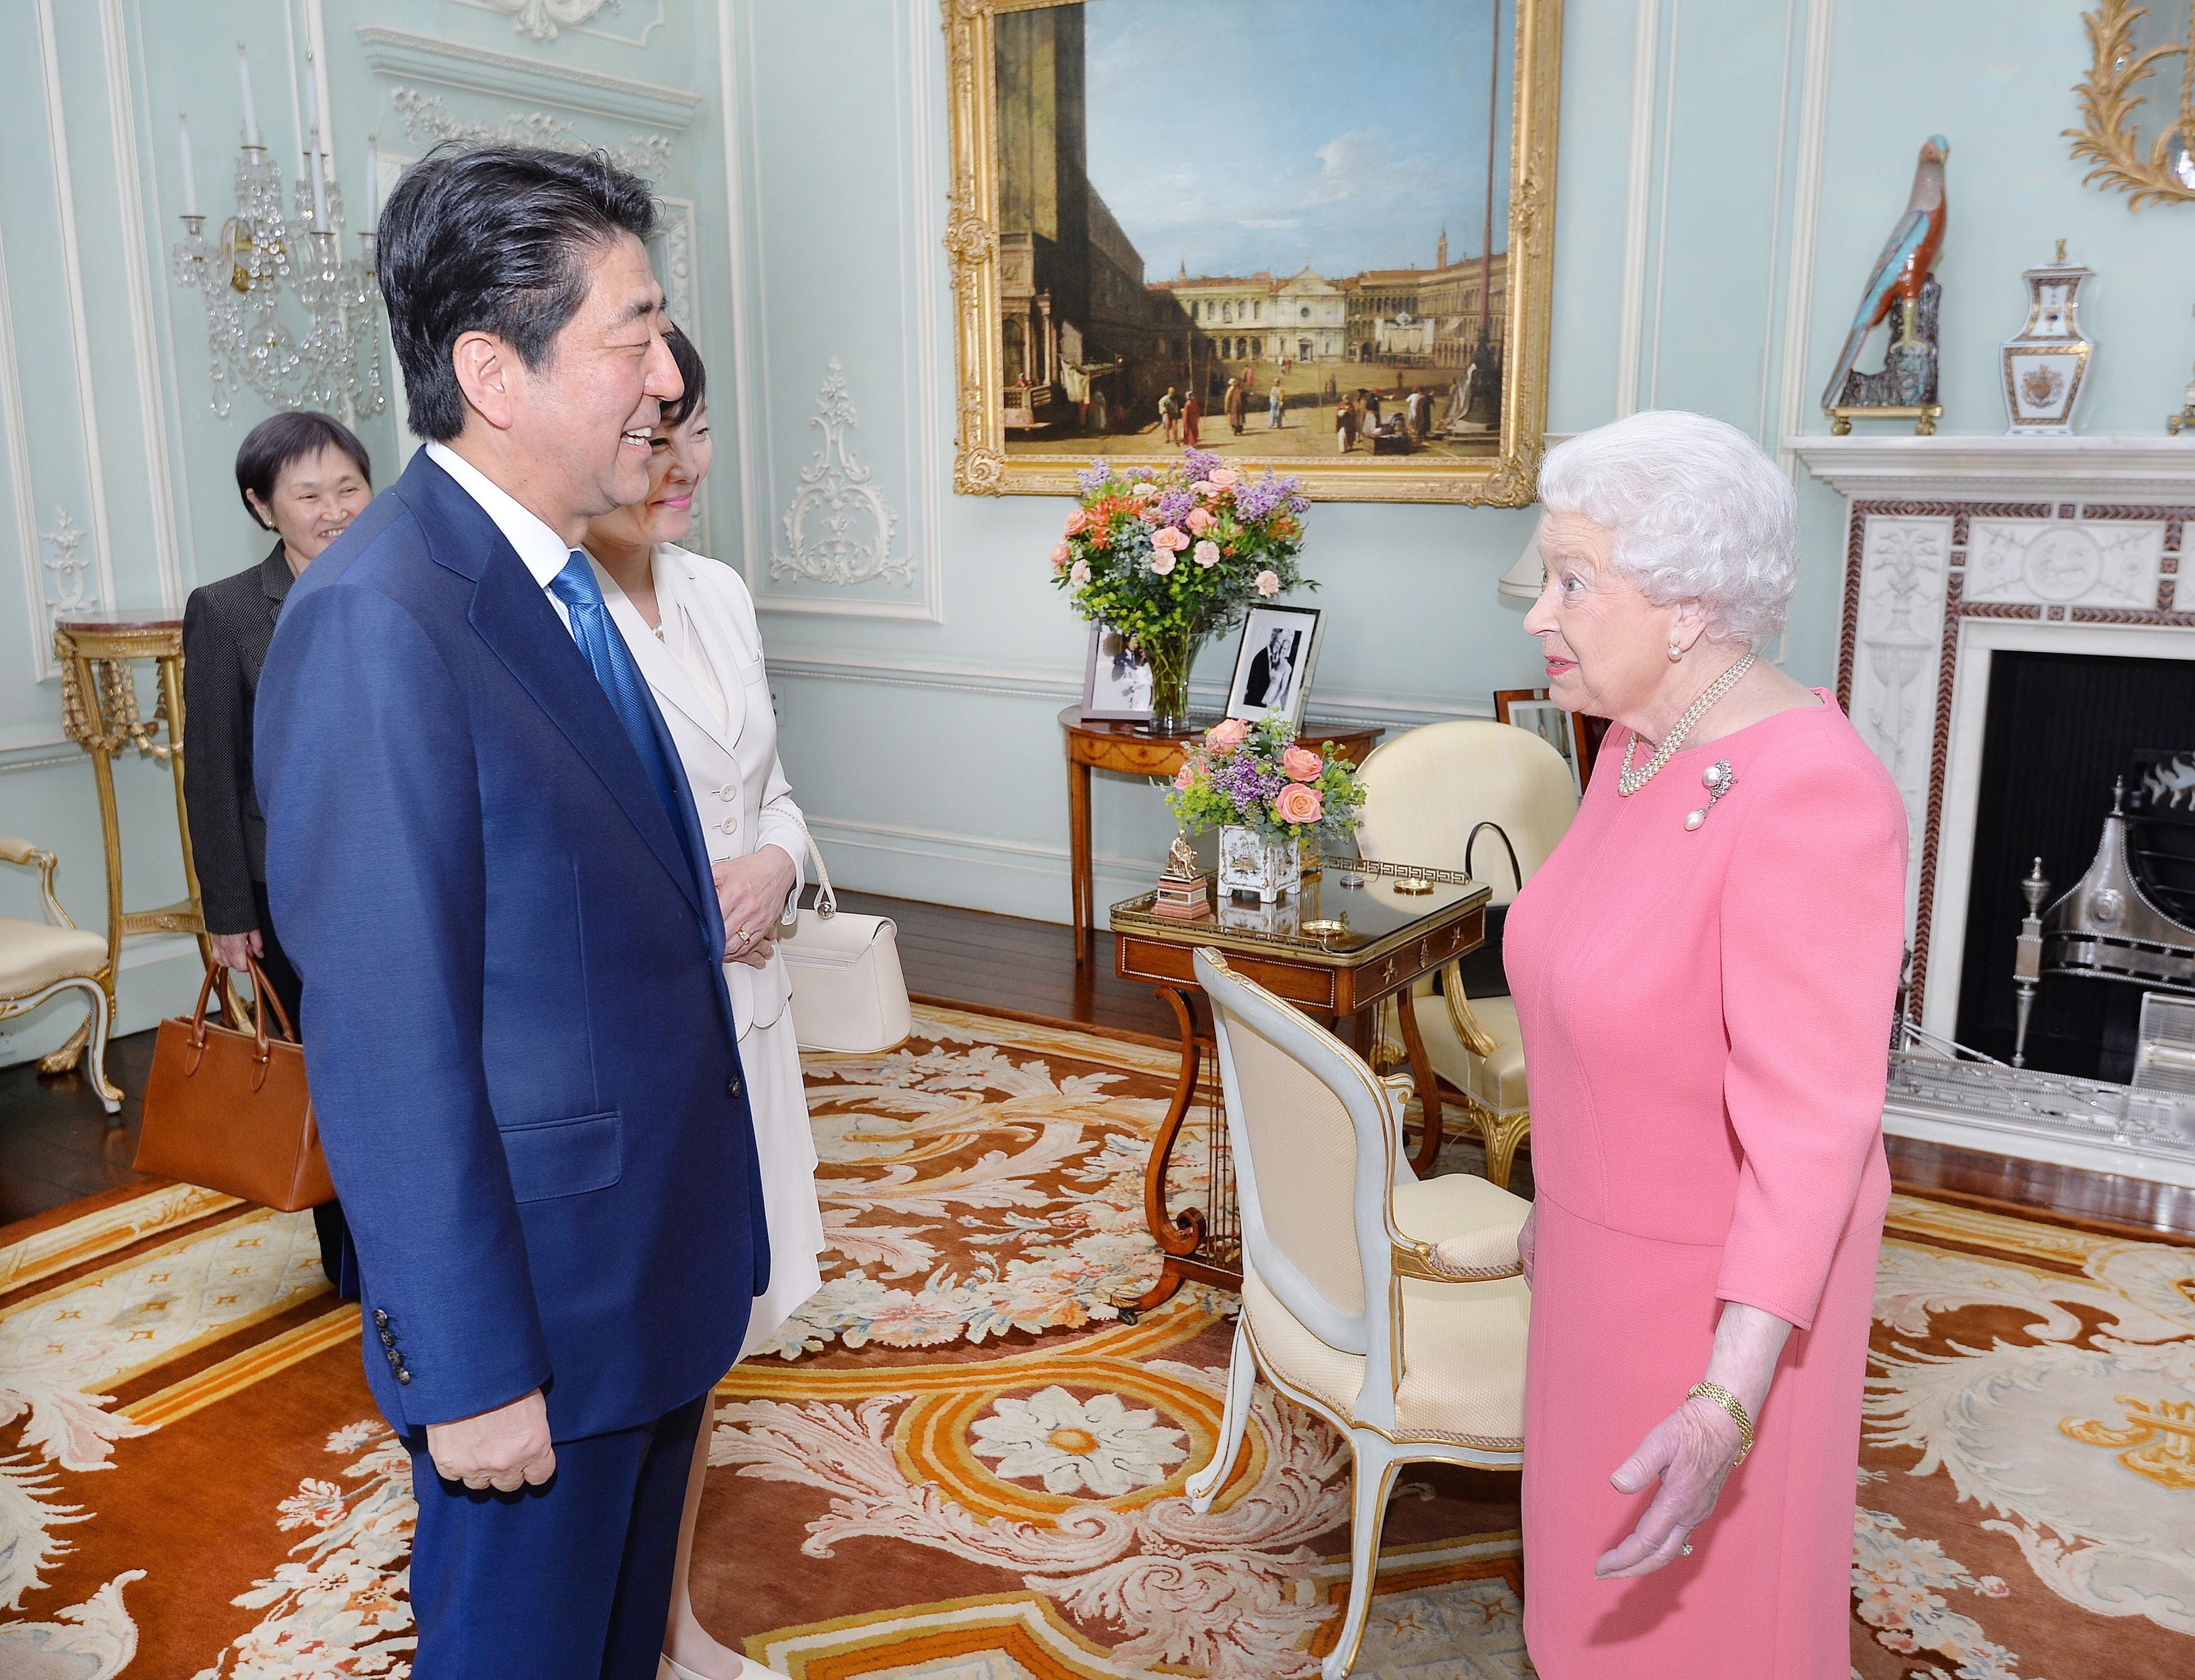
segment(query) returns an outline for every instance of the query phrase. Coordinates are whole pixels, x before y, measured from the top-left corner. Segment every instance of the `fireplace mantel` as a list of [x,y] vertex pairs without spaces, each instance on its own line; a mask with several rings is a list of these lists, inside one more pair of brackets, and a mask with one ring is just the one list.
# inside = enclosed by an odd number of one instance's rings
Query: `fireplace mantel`
[[1960,436],[1854,435],[1809,435],[1789,438],[1783,444],[1819,480],[1852,498],[1943,498],[1993,500],[2000,492],[2038,492],[2057,496],[2195,500],[2195,436]]
[[[1785,445],[1817,477],[1848,498],[1838,676],[1838,696],[1862,736],[1889,768],[1907,808],[1912,841],[1908,889],[1911,1004],[1918,1024],[1944,1038],[1954,1038],[1991,659],[2019,649],[2195,660],[2195,581],[2181,590],[2181,567],[2195,539],[2195,440],[2165,437],[1851,436],[1794,437]],[[2032,1103],[1972,1125],[1947,1110],[1893,1102],[1884,1118],[1888,1131],[2088,1167],[2195,1184],[2195,1163],[2060,1125]],[[2006,929],[2008,986],[2013,930]]]

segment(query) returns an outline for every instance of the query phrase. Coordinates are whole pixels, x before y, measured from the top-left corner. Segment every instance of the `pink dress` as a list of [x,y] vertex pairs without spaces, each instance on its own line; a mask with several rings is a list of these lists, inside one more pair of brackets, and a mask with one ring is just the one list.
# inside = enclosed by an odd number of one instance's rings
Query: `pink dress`
[[[1847,1680],[1851,1554],[1861,1403],[1875,1268],[1890,1183],[1879,1129],[1903,939],[1907,823],[1893,782],[1826,693],[1821,707],[1791,709],[1675,757],[1634,797],[1617,797],[1617,768],[1628,731],[1612,731],[1573,826],[1511,909],[1504,947],[1531,1081],[1536,1242],[1522,1487],[1527,1647],[1543,1680]],[[1721,1303],[1754,1304],[1795,1325],[1762,1413],[1755,1447],[1693,1537],[1694,1554],[1639,1579],[1597,1582],[1593,1561],[1630,1532],[1653,1494],[1619,1495],[1608,1477],[1703,1374]],[[1727,758],[1736,781],[1696,832],[1684,818],[1708,801],[1701,772]]]

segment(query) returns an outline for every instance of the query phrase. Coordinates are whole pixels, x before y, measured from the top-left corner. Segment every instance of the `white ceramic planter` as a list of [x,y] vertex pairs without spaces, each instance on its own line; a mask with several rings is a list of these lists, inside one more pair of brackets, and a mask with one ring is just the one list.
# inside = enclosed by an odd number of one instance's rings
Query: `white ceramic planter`
[[1255,894],[1262,902],[1270,904],[1299,888],[1301,875],[1300,842],[1269,842],[1251,828],[1229,826],[1219,829],[1219,883],[1222,893]]

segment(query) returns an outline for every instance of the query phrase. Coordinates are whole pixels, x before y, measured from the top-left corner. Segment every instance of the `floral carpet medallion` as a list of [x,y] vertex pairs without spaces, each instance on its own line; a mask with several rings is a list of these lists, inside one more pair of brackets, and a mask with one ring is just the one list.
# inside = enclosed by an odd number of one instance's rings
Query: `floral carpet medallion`
[[[1335,1636],[1347,1575],[1347,1452],[1328,1428],[1260,1389],[1243,1451],[1209,1514],[1191,1511],[1182,1485],[1214,1450],[1233,1301],[1193,1289],[1129,1326],[1117,1311],[1157,1274],[1142,1222],[1141,1169],[1177,1065],[1170,1052],[1072,1030],[925,1008],[910,1045],[886,1057],[817,1057],[808,1068],[827,1231],[825,1287],[777,1340],[718,1385],[692,1588],[699,1614],[719,1637],[798,1680],[1067,1680],[1178,1672],[1253,1680],[1311,1674]],[[0,1673],[11,1680],[293,1680],[410,1674],[413,1644],[405,1580],[413,1513],[406,1458],[363,1388],[355,1307],[337,1306],[320,1276],[309,1217],[272,1215],[189,1187],[152,1185],[0,1232]],[[1852,1671],[1864,1680],[2140,1680],[2195,1670],[2195,1249],[2126,1242],[1898,1197],[1883,1253],[1853,1570]],[[1379,1586],[1356,1672],[1368,1680],[1511,1680],[1525,1674],[1514,1479],[1422,1467],[1405,1470],[1388,1515]],[[1192,1148],[1175,1194],[1201,1189]]]

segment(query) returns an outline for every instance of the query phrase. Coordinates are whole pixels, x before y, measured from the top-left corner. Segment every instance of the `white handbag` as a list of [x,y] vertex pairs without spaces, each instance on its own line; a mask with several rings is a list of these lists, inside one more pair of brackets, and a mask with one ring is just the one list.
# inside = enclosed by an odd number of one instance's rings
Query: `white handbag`
[[817,881],[814,908],[799,909],[796,927],[781,931],[776,947],[787,964],[797,1044],[804,1050],[874,1055],[895,1048],[912,1033],[911,1008],[897,947],[896,923],[886,918],[839,912],[820,849],[803,827]]

